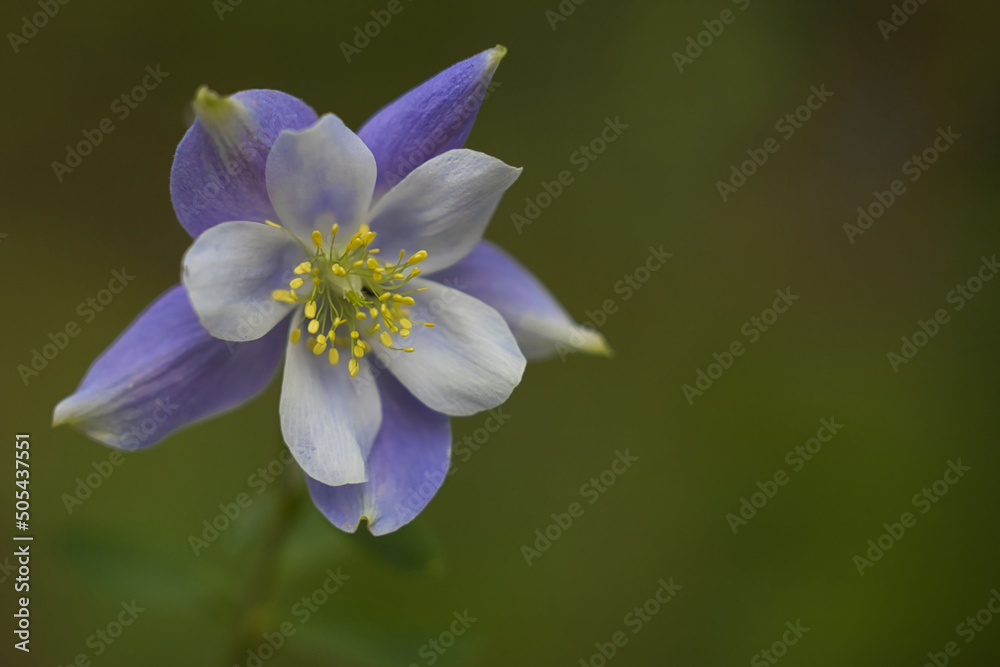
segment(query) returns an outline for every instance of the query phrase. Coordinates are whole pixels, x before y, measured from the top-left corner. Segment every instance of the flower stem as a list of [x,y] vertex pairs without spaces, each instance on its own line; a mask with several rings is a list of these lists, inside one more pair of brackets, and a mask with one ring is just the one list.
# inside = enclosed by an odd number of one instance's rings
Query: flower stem
[[300,470],[293,464],[288,464],[278,483],[279,501],[262,532],[257,552],[249,567],[243,590],[237,601],[238,616],[237,631],[230,658],[226,665],[239,667],[245,664],[248,650],[254,649],[262,641],[261,634],[269,629],[260,627],[268,617],[267,610],[277,577],[281,553],[293,526],[294,520],[303,500],[303,487]]

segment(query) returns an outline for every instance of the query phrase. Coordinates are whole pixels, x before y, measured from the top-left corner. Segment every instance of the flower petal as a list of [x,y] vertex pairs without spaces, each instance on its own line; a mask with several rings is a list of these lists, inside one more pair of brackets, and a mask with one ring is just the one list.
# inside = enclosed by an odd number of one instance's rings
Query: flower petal
[[392,532],[409,522],[421,512],[443,483],[450,465],[451,435],[448,417],[427,408],[388,374],[383,374],[378,381],[381,396],[383,416],[382,425],[368,458],[369,481],[363,484],[354,484],[332,487],[310,478],[307,482],[313,501],[323,514],[337,527],[348,532],[355,532],[362,518],[366,518],[371,534],[382,535]]
[[328,240],[332,223],[339,223],[341,238],[348,238],[365,219],[371,201],[376,175],[375,160],[368,148],[336,115],[326,114],[314,126],[299,132],[283,132],[275,143],[266,166],[267,191],[283,225],[304,239],[308,239],[312,230],[320,230]]
[[132,450],[151,446],[178,429],[241,404],[262,390],[274,375],[284,346],[284,331],[280,330],[251,343],[228,343],[212,337],[200,324],[183,287],[178,284],[156,299],[91,366],[75,393],[61,401],[55,408],[53,425],[72,424],[97,441],[119,449]]
[[487,50],[454,65],[409,91],[379,111],[362,126],[358,133],[374,154],[378,167],[377,197],[398,183],[411,171],[426,161],[442,153],[462,146],[470,133],[481,104],[488,91],[491,79],[506,51],[504,47],[498,46]]
[[262,221],[276,217],[267,195],[264,177],[268,152],[282,130],[298,130],[312,125],[317,119],[315,112],[301,100],[281,92],[270,90],[250,90],[237,93],[227,98],[221,98],[202,88],[194,103],[198,117],[182,139],[177,149],[171,171],[171,196],[176,214],[183,227],[194,237],[220,222],[236,220]]
[[503,250],[489,242],[481,241],[462,261],[429,277],[466,293],[484,302],[497,310],[507,322],[523,353],[530,360],[541,360],[552,356],[561,350],[576,350],[595,354],[610,355],[611,351],[603,335],[591,328],[578,325],[537,277]]
[[436,157],[417,168],[380,200],[371,211],[370,227],[379,235],[376,242],[386,260],[395,259],[403,248],[410,253],[425,249],[429,256],[421,268],[428,272],[439,270],[457,262],[469,252],[481,238],[503,194],[523,171],[488,155],[467,149],[456,149]]
[[306,252],[283,230],[256,222],[237,221],[220,224],[204,232],[185,254],[183,262],[183,283],[202,324],[213,336],[225,340],[242,342],[256,339],[266,334],[294,308],[294,304],[276,301],[272,295],[275,290],[288,290],[295,265],[306,259]]
[[297,344],[288,344],[280,404],[281,427],[285,441],[297,462],[310,477],[332,486],[367,482],[366,460],[381,423],[381,407],[379,395],[369,364],[363,360],[357,377],[352,379],[344,362],[334,366],[329,364],[325,355],[315,356],[303,341]]
[[375,337],[369,342],[380,361],[406,388],[431,409],[450,415],[468,415],[495,407],[505,401],[520,381],[526,363],[509,328],[497,311],[480,301],[459,291],[431,281],[417,279],[410,282],[415,288],[429,288],[415,296],[415,305],[409,308],[408,319],[415,322],[433,322],[435,328],[426,328],[416,323],[409,338],[394,337],[397,348],[402,340],[407,347],[416,348],[412,354],[387,348]]

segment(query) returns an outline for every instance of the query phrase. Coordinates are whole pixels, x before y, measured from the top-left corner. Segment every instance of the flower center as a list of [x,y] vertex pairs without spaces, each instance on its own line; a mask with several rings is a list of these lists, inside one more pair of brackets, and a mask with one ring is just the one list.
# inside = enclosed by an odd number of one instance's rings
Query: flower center
[[[414,252],[407,259],[405,249],[394,262],[379,262],[379,249],[371,247],[376,234],[364,223],[345,245],[336,246],[338,224],[333,224],[329,243],[325,248],[321,231],[314,230],[311,235],[313,247],[311,259],[297,265],[288,290],[275,290],[271,296],[279,302],[305,304],[298,325],[291,331],[291,344],[299,343],[303,327],[308,334],[306,345],[317,357],[328,351],[329,364],[338,365],[341,349],[349,353],[348,369],[352,378],[358,374],[358,363],[371,348],[365,338],[377,335],[381,344],[390,349],[413,352],[414,347],[397,347],[394,337],[408,338],[415,324],[432,328],[434,324],[409,320],[407,307],[414,305],[412,294],[423,291],[427,288],[407,289],[408,283],[422,272],[415,265],[427,259],[427,251]],[[310,254],[308,246],[296,237],[297,242]],[[268,225],[281,227],[267,220]]]

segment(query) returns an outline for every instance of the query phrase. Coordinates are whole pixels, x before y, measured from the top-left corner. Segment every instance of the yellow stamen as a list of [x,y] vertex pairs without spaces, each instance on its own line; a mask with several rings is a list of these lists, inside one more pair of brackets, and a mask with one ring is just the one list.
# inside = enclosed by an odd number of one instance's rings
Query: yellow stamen
[[290,342],[293,344],[297,344],[301,337],[301,329],[297,328],[292,331],[290,338]]
[[357,344],[353,347],[354,356],[358,358],[363,358],[365,351],[363,345]]
[[327,346],[325,339],[321,343],[318,339],[312,350],[313,354],[317,356],[321,355],[326,350]]
[[400,333],[401,336],[405,338],[409,336],[411,332],[409,329],[403,329]]
[[392,347],[393,343],[391,336],[388,332],[384,331],[380,335],[380,340],[385,347]]
[[281,229],[281,226],[269,220],[265,220],[265,224],[277,228]]
[[358,311],[356,314],[356,318],[359,320],[365,320],[367,317],[366,313],[362,311]]
[[413,265],[423,261],[427,258],[428,254],[425,250],[420,250],[412,255],[406,262],[407,265]]
[[348,365],[350,377],[355,378],[358,372],[359,366],[357,360],[352,358],[349,362]]
[[339,351],[334,347],[329,350],[329,363],[336,366],[339,361]]
[[369,257],[366,262],[366,266],[371,269],[378,269],[379,265],[378,261],[374,257]]
[[402,348],[404,352],[411,353],[415,351],[415,348],[411,347],[405,347],[407,348]]
[[331,268],[332,272],[336,275],[342,277],[346,276],[347,272],[338,263],[334,263]]
[[311,264],[308,260],[297,265],[294,270],[294,274],[300,275],[304,274],[311,273],[313,269]]
[[318,248],[322,248],[323,244],[322,234],[318,230],[314,230],[311,234],[311,238],[314,244]]
[[309,334],[315,334],[318,332],[320,324],[318,320],[313,319],[309,323],[307,327]]
[[292,289],[296,289],[302,286],[304,282],[302,278],[295,278],[290,281],[289,285]]
[[412,323],[406,318],[400,318],[399,323],[404,329],[408,329],[412,328]]
[[307,318],[311,319],[315,317],[317,308],[317,305],[315,301],[309,301],[305,306],[304,312]]

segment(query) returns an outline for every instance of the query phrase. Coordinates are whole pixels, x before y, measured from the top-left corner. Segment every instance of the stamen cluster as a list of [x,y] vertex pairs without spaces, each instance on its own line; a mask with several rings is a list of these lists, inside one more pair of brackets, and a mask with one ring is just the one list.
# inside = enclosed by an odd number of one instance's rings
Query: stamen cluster
[[[338,248],[336,244],[338,224],[331,227],[331,239],[324,249],[323,233],[315,229],[310,236],[315,249],[310,249],[296,237],[297,241],[312,258],[295,266],[288,290],[275,290],[272,295],[275,300],[288,303],[304,304],[298,324],[291,332],[291,343],[297,344],[302,336],[303,323],[308,335],[306,345],[317,357],[328,351],[329,364],[338,365],[341,350],[347,350],[350,356],[348,367],[351,378],[358,374],[358,363],[371,349],[365,338],[377,335],[384,347],[413,353],[414,347],[396,347],[393,337],[409,338],[414,324],[433,327],[432,323],[411,321],[407,307],[416,303],[411,295],[427,288],[405,289],[408,283],[422,272],[415,265],[427,259],[427,252],[423,250],[413,253],[407,259],[405,249],[394,262],[380,262],[377,256],[380,251],[371,245],[377,235],[364,223],[346,244]],[[268,220],[269,226],[282,227]]]

